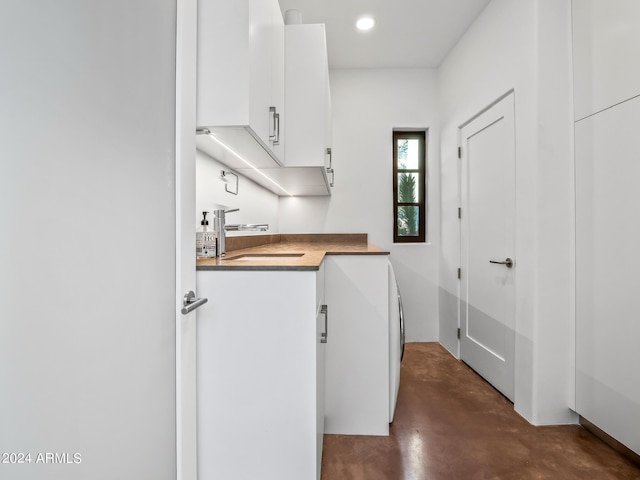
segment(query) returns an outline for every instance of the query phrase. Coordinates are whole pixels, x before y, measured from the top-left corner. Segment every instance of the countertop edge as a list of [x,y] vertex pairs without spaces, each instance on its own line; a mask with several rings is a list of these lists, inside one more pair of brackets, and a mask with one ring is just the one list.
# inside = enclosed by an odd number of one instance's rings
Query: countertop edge
[[339,256],[341,255],[345,256],[349,255],[354,256],[371,256],[390,255],[390,252],[386,251],[380,251],[358,252],[336,252],[328,251],[324,254],[327,255],[332,255]]
[[[319,241],[323,239],[310,235],[305,235],[302,242],[274,242],[270,244],[229,251],[232,260],[235,255],[241,255],[257,256],[261,253],[268,255],[274,254],[274,260],[268,264],[252,263],[236,263],[223,259],[199,259],[196,264],[196,271],[318,271],[323,263],[325,256],[390,256],[390,251],[383,251],[373,244],[365,240],[361,244],[362,236],[354,243],[348,241],[343,243],[334,241],[325,242]],[[287,252],[295,251],[296,253],[304,252],[305,260],[298,263],[288,261],[280,263],[277,262],[278,253],[282,253],[283,249]],[[340,238],[336,235],[331,235],[331,239]],[[277,248],[277,253],[272,251]],[[305,241],[309,239],[313,241]]]
[[308,266],[310,265],[298,266],[276,265],[236,265],[210,265],[208,266],[197,266],[195,271],[318,271],[321,267],[317,265]]

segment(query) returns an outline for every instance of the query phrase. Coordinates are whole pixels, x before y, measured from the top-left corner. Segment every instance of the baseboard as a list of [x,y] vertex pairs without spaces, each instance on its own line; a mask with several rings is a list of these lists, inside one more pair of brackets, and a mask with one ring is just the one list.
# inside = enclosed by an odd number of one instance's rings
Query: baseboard
[[583,417],[579,415],[579,422],[581,426],[618,452],[633,462],[640,466],[640,456],[632,450]]

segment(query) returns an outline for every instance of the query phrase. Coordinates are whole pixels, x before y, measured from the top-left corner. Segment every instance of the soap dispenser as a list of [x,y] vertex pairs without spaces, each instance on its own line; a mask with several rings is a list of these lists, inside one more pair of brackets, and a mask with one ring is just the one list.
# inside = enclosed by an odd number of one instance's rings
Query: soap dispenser
[[202,212],[203,217],[201,221],[201,225],[196,234],[196,257],[211,258],[216,256],[216,250],[217,242],[216,233],[212,227],[209,227],[209,222],[207,218],[208,212]]

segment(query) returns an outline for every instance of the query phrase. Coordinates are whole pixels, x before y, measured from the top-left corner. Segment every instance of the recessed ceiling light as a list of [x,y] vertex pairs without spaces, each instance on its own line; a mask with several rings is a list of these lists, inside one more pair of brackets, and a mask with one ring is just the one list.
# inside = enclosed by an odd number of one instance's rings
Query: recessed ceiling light
[[357,20],[356,25],[357,28],[362,31],[370,30],[375,25],[375,21],[372,17],[366,16],[367,17],[362,17]]

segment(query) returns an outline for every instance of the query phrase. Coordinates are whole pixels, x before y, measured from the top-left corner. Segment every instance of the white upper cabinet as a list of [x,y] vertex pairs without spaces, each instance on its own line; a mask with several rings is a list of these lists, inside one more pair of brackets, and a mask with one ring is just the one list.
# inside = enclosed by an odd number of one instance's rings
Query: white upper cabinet
[[[297,167],[315,167],[332,168],[328,151],[331,147],[331,105],[325,28],[324,24],[298,24],[285,26],[285,87],[286,97],[285,102],[287,143],[286,148],[286,165]],[[328,173],[331,182],[332,173]]]
[[575,119],[578,120],[636,96],[640,94],[640,64],[637,60],[640,56],[640,30],[637,26],[640,21],[640,3],[636,0],[580,0],[572,3],[573,21],[575,108]]
[[197,106],[197,125],[208,129],[225,147],[206,135],[198,135],[198,148],[232,167],[242,167],[242,162],[231,157],[241,156],[257,167],[273,167],[284,163],[284,132],[282,127],[284,104],[284,24],[277,0],[198,0]]

